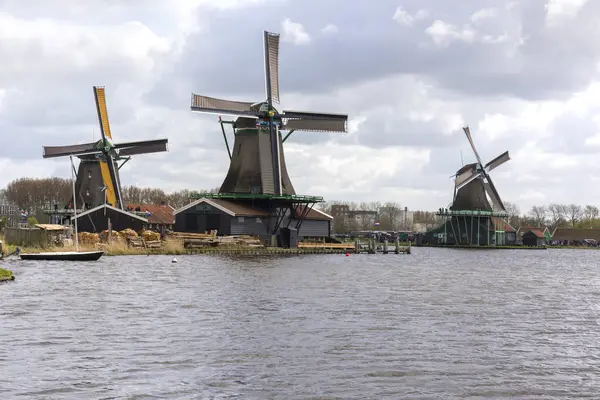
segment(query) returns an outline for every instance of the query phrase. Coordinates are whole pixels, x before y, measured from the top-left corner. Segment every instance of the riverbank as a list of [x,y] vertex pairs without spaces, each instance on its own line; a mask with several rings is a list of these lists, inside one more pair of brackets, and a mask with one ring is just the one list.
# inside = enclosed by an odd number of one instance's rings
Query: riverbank
[[[341,248],[321,248],[317,247],[301,248],[254,247],[236,245],[228,246],[210,246],[190,248],[185,248],[183,242],[172,240],[166,240],[162,242],[160,247],[132,247],[120,241],[109,244],[100,244],[92,245],[80,244],[79,251],[90,251],[103,250],[106,256],[145,255],[173,255],[196,254],[207,254],[216,255],[220,254],[259,255],[288,255],[311,254],[346,254],[349,250]],[[47,248],[37,247],[20,247],[21,253],[59,252],[70,251],[76,251],[75,246],[56,246]],[[7,245],[4,249],[5,254],[9,254],[16,250],[16,246],[11,245]]]

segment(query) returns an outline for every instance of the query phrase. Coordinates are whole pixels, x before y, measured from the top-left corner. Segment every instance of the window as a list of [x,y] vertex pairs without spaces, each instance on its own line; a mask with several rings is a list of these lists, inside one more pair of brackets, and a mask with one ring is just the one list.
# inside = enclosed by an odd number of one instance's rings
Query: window
[[244,223],[244,218],[245,217],[241,216],[239,217],[238,218],[238,222],[240,223]]
[[256,223],[258,224],[262,224],[262,219],[260,218],[256,218]]

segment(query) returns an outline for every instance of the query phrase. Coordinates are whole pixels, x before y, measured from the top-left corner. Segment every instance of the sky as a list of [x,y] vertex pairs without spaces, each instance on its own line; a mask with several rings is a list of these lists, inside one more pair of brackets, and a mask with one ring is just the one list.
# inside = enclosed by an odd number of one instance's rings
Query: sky
[[83,143],[100,139],[92,86],[105,86],[114,142],[167,137],[169,152],[136,156],[121,169],[122,184],[161,188],[168,191],[219,187],[230,164],[216,116],[190,112],[191,92],[228,99],[257,102],[265,100],[262,31],[280,32],[280,108],[349,114],[348,133],[297,132],[284,144],[288,171],[297,193],[323,196],[326,200],[393,201],[412,209],[436,210],[452,202],[454,174],[462,165],[476,160],[461,127],[469,125],[477,150],[485,163],[508,149],[511,159],[490,174],[503,200],[517,204],[523,212],[538,204],[559,203],[600,204],[600,89],[599,2],[587,0],[382,0],[374,1],[352,0],[105,0],[101,2],[16,0],[0,0],[0,133],[5,143],[0,148],[0,187],[19,177],[71,176],[68,159],[42,160],[42,146]]

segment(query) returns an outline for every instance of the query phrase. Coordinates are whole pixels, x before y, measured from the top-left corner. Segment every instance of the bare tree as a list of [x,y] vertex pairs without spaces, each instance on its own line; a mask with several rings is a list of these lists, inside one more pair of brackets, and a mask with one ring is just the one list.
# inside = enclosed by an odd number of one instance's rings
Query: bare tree
[[570,205],[566,206],[567,217],[572,227],[575,227],[575,225],[580,219],[583,214],[582,206],[574,204],[568,204]]
[[545,206],[533,206],[530,211],[529,213],[532,217],[535,222],[536,227],[537,226],[541,226],[545,224],[546,222],[548,210]]
[[586,205],[583,210],[583,218],[587,224],[591,227],[593,226],[594,222],[594,221],[598,216],[599,211],[597,207],[592,205]]
[[520,225],[521,221],[520,212],[519,208],[516,204],[509,202],[504,202],[505,209],[508,214],[508,221],[510,225],[516,229]]
[[564,224],[566,212],[566,207],[563,205],[553,203],[548,206],[548,210],[550,214],[550,225],[555,228]]

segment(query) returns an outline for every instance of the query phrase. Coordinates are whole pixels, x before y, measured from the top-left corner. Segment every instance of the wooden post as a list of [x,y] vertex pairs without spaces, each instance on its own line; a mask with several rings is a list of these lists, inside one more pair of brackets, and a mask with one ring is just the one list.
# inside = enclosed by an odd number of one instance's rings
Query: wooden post
[[411,243],[409,240],[408,245],[406,252],[407,254],[411,254]]
[[108,221],[108,234],[107,243],[110,244],[112,240],[112,226],[111,221],[109,216]]
[[398,239],[396,239],[395,244],[395,254],[399,254],[400,252],[400,240]]
[[383,247],[383,252],[384,254],[388,254],[388,240],[386,240],[388,239],[384,240]]
[[359,239],[355,239],[355,254],[359,254],[360,252],[360,243]]

